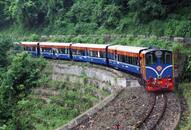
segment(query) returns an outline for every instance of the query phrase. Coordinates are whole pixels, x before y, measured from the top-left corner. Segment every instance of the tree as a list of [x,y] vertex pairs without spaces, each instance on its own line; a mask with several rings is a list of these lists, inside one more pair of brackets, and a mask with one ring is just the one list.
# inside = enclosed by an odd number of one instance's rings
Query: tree
[[10,5],[9,10],[10,13],[12,17],[13,18],[20,23],[25,24],[23,25],[27,27],[31,27],[35,26],[40,25],[45,22],[45,18],[47,11],[45,7],[46,7],[46,2],[44,1],[38,1],[40,0],[35,1],[29,0],[13,0]]
[[44,67],[45,67],[45,63],[44,59],[40,58],[32,58],[31,56],[24,52],[25,53],[18,54],[14,57],[12,61],[10,67],[9,65],[8,70],[3,76],[3,78],[2,83],[0,87],[0,125],[3,123],[7,122],[8,120],[13,118],[12,115],[13,111],[15,108],[15,104],[29,93],[30,93],[30,89],[38,85],[39,81],[39,80],[41,77],[41,73]]
[[166,12],[166,8],[161,4],[161,0],[129,0],[129,2],[128,3],[131,10],[131,11],[135,12],[136,19],[143,23],[146,22],[150,21],[150,20],[158,18],[158,19],[164,16],[165,16]]
[[48,23],[52,23],[53,19],[54,21],[55,16],[60,16],[73,5],[73,0],[62,0],[64,1],[58,0],[18,0],[14,0],[10,2],[9,11],[9,13],[13,19],[19,23],[23,24],[26,27],[33,27],[43,25]]
[[9,6],[9,2],[5,1],[0,1],[0,27],[2,27],[7,24],[7,22],[11,21],[10,20],[10,18],[8,14],[8,10],[7,12]]
[[0,35],[0,68],[3,67],[5,67],[8,63],[8,55],[7,57],[8,53],[8,52],[12,46],[13,45],[12,42],[11,38],[8,36]]
[[107,28],[115,28],[117,25],[121,16],[120,7],[114,4],[107,4],[107,1],[103,0],[99,1],[97,0],[81,1],[79,0],[72,6],[70,10],[67,14],[67,18],[72,22],[76,24],[82,23],[86,24],[89,23],[93,23],[95,27],[97,23],[98,28],[99,27],[103,26]]

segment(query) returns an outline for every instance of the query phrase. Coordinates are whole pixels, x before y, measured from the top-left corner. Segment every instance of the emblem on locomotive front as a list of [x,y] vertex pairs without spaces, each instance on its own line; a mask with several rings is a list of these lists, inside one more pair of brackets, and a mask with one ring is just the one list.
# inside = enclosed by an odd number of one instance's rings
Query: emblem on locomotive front
[[156,68],[158,72],[159,70],[159,73],[162,69],[162,67],[161,66],[157,66]]

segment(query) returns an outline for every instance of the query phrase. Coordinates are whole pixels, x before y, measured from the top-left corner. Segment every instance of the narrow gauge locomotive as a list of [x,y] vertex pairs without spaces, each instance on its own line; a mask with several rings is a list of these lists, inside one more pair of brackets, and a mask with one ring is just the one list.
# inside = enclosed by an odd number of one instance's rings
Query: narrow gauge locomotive
[[145,84],[148,91],[156,91],[165,90],[172,91],[174,87],[173,59],[173,55],[171,51],[161,49],[141,47],[125,46],[120,45],[92,44],[70,43],[62,43],[40,42],[22,42],[18,45],[24,47],[24,50],[30,53],[34,56],[38,56],[40,55],[46,58],[69,60],[88,62],[97,64],[106,65],[111,67],[116,68],[122,71],[136,74],[140,76],[143,80]]

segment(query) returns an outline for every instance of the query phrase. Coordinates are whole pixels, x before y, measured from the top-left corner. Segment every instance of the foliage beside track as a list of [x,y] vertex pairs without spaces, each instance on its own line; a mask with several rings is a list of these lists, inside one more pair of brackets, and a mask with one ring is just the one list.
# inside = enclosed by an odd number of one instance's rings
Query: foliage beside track
[[8,36],[6,36],[0,35],[0,68],[3,67],[7,66],[9,64],[8,61],[9,63],[8,59],[8,55],[9,51],[12,46],[12,39]]
[[[82,84],[77,83],[73,84],[65,82],[52,81],[50,78],[51,74],[49,66],[46,66],[46,61],[42,58],[33,58],[28,54],[24,52],[20,53],[15,53],[14,51],[10,51],[10,49],[13,45],[12,40],[9,38],[0,35],[0,48],[2,49],[2,53],[0,53],[0,62],[1,60],[0,72],[0,130],[5,130],[24,129],[26,130],[37,129],[41,130],[54,129],[64,123],[66,123],[87,109],[91,107],[101,99],[109,94],[107,91],[99,89],[92,85],[86,83],[86,77],[84,77],[84,83]],[[56,91],[60,93],[59,95],[51,96],[36,95],[33,91],[35,89],[50,89],[50,91]]]
[[181,120],[176,130],[187,130],[191,129],[191,82],[187,83],[183,83],[179,84],[178,94],[180,95],[180,98],[184,98],[181,100],[183,100],[181,106],[182,104],[181,108],[182,106],[182,110],[184,110],[181,116]]
[[44,59],[34,59],[26,53],[22,53],[15,56],[13,56],[13,57],[10,64],[7,68],[7,69],[2,76],[2,79],[0,87],[0,116],[0,123],[1,127],[2,125],[6,127],[6,124],[11,124],[15,126],[11,128],[14,129],[20,129],[20,120],[18,120],[22,118],[17,119],[18,111],[17,107],[16,107],[19,102],[20,101],[30,93],[31,88],[36,86],[40,84],[39,80],[41,76],[41,72],[45,65]]
[[17,112],[16,104],[30,93],[31,88],[36,86],[40,84],[41,71],[42,71],[45,66],[45,62],[44,59],[38,58],[40,59],[35,59],[26,53],[15,54],[10,52],[10,49],[13,44],[11,39],[9,37],[1,36],[0,34],[0,46],[1,50],[0,57],[1,64],[0,69],[0,78],[1,76],[0,83],[0,129],[4,129],[8,127],[6,126],[9,124],[15,125],[13,129],[20,129],[19,122],[19,120],[16,120],[18,110]]
[[[98,89],[94,86],[86,83],[85,81],[84,84],[63,82],[55,81],[50,81],[45,88],[39,87],[35,89],[40,89],[52,91],[52,95],[47,95],[31,93],[31,94],[21,100],[16,104],[16,108],[17,112],[15,116],[15,119],[19,125],[21,129],[29,130],[33,129],[42,130],[52,130],[66,123],[74,118],[89,108],[93,106],[93,104],[98,102],[101,98],[95,95],[99,92],[104,98],[109,93],[105,91]],[[7,129],[11,129],[10,130],[15,128],[15,126],[11,124],[7,125]],[[58,95],[54,95],[54,91],[59,92],[59,94]]]

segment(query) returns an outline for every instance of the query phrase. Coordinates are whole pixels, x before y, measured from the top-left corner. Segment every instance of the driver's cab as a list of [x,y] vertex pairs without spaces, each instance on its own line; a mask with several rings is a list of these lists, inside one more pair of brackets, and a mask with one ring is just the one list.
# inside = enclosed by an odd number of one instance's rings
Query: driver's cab
[[146,54],[145,52],[145,59],[146,75],[146,79],[149,79],[150,77],[159,79],[162,78],[171,78],[173,77],[173,73],[172,58],[172,53],[171,51],[155,49],[150,51],[149,50]]

